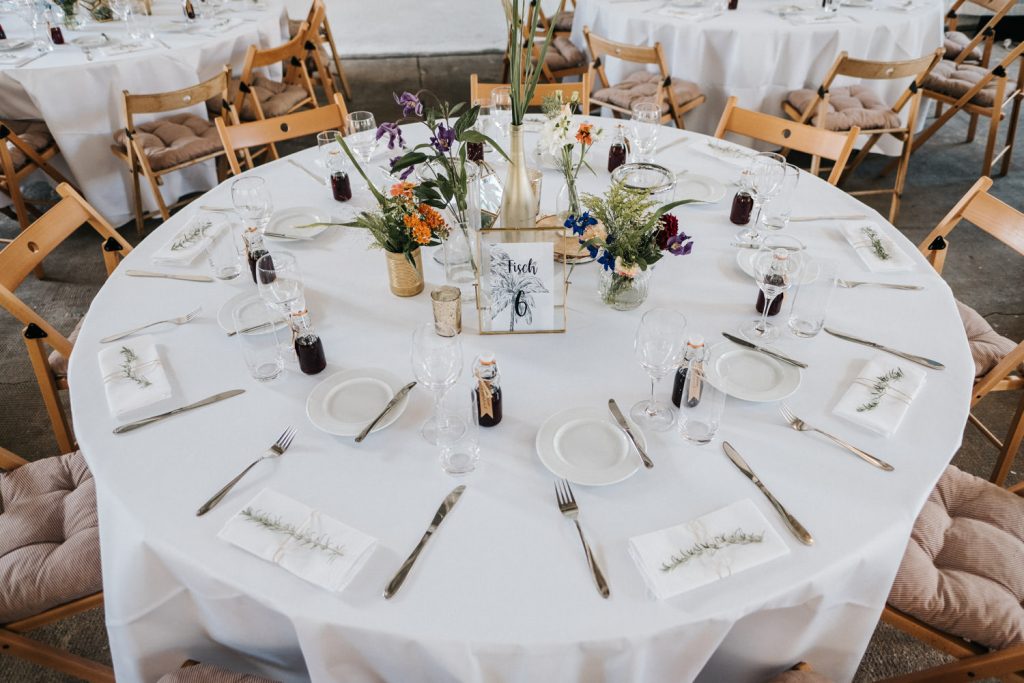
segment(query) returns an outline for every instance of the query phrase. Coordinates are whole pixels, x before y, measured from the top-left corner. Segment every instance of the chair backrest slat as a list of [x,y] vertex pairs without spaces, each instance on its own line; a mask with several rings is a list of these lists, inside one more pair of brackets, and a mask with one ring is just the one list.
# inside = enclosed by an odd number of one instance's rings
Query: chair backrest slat
[[987,190],[976,195],[967,205],[962,214],[962,218],[972,223],[1024,256],[1024,214],[993,196]]
[[942,50],[938,50],[914,59],[888,62],[857,59],[843,55],[836,70],[837,74],[856,78],[876,80],[893,80],[907,78],[923,79],[923,75],[937,62],[936,56],[941,60]]
[[123,90],[124,106],[130,124],[133,114],[162,113],[188,108],[205,102],[216,97],[226,101],[228,96],[228,86],[230,79],[230,67],[226,68],[212,78],[196,85],[169,92],[148,94],[133,94]]
[[[568,103],[574,93],[578,96],[580,104],[580,113],[588,116],[590,107],[590,81],[588,75],[583,74],[579,83],[538,83],[529,104],[533,107],[540,106],[545,98],[559,92],[562,92],[562,101]],[[493,90],[502,87],[507,87],[508,83],[487,83],[479,82],[477,74],[472,74],[470,81],[470,102],[489,101]]]

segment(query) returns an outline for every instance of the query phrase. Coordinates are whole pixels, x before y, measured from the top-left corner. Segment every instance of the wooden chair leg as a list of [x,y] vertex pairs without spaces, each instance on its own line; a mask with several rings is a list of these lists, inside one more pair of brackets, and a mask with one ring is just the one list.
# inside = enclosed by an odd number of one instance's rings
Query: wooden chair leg
[[142,204],[141,187],[138,167],[133,167],[131,173],[132,177],[133,205],[137,233],[140,237],[144,231],[144,214]]
[[1020,111],[1022,98],[1024,98],[1024,94],[1018,92],[1014,97],[1014,102],[1012,106],[1011,111],[1006,140],[1006,149],[1001,162],[1000,173],[1001,177],[1007,175],[1009,171]]
[[898,215],[902,194],[904,189],[909,167],[912,142],[910,133],[908,132],[903,142],[897,173],[896,181],[894,186],[889,215],[889,222],[895,226]]
[[1022,395],[1020,403],[1012,421],[1008,435],[1003,441],[1003,446],[1001,450],[990,480],[999,486],[1003,486],[1024,440],[1024,395]]
[[965,142],[969,143],[973,141],[975,138],[979,116],[978,114],[971,114]]
[[58,388],[49,365],[45,348],[41,340],[37,338],[30,338],[27,331],[23,336],[31,363],[41,392],[45,407],[51,423],[57,443],[61,453],[71,452],[74,448],[74,441],[71,428],[61,403]]
[[114,673],[111,668],[81,657],[0,628],[0,653],[7,654],[29,661],[44,667],[62,672],[91,683],[115,683]]
[[997,142],[1001,111],[997,108],[995,108],[990,119],[981,175],[988,176],[991,174],[992,160],[995,153],[995,147]]
[[170,212],[165,202],[159,187],[159,181],[157,177],[146,172],[146,177],[150,184],[154,198],[157,202],[160,213],[164,221],[169,220],[170,216]]

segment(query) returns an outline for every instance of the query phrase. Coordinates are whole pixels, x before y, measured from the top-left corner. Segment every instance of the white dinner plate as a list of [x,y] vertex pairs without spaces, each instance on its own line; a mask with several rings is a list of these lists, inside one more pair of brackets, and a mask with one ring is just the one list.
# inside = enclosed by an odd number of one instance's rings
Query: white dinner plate
[[705,365],[707,381],[732,397],[753,402],[773,402],[787,398],[797,390],[801,381],[800,369],[787,363],[783,363],[765,354],[730,343],[723,342],[714,346],[711,350]]
[[[313,238],[325,231],[331,226],[324,225],[308,228],[299,228],[295,226],[331,222],[332,218],[330,214],[314,207],[295,207],[275,212],[268,225],[267,231],[295,237]],[[268,240],[281,240],[283,239],[267,235]]]
[[[245,328],[273,321],[281,321],[281,317],[271,310],[260,297],[249,292],[243,292],[225,302],[218,311],[217,322],[226,332],[235,332],[232,314],[237,309],[241,309],[241,322]],[[248,270],[242,275],[247,278]],[[268,326],[267,331],[271,330]]]
[[706,176],[688,172],[676,178],[675,196],[679,199],[690,199],[708,203],[715,203],[720,201],[725,197],[726,188],[719,180]]
[[23,49],[29,46],[29,42],[22,40],[4,39],[6,40],[0,40],[0,52],[11,52]]
[[[336,373],[319,383],[307,398],[306,409],[307,415],[314,426],[328,433],[339,436],[356,436],[372,421],[404,385],[402,380],[386,370],[373,368],[363,368]],[[373,432],[380,431],[395,422],[405,410],[409,399],[408,393],[374,428]]]
[[[617,425],[606,409],[592,408],[573,408],[552,415],[539,429],[536,439],[536,448],[540,460],[553,474],[580,485],[608,485],[623,481],[636,472],[641,463],[640,457],[626,435]],[[646,441],[642,432],[632,421],[627,419],[634,434],[642,447],[646,448]]]
[[88,35],[77,37],[70,41],[73,44],[85,48],[98,48],[110,45],[112,42],[109,38],[104,35]]
[[[753,267],[753,260],[759,252],[759,249],[738,248],[736,255],[737,264],[741,271],[752,278],[756,278]],[[802,284],[808,282],[813,281],[814,277],[813,271],[801,270],[801,274],[799,280],[796,284]]]

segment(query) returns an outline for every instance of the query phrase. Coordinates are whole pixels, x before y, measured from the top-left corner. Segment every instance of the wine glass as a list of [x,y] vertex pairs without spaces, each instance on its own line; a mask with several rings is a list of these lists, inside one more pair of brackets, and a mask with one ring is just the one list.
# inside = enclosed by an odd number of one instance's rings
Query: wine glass
[[294,255],[288,252],[278,251],[261,256],[256,265],[258,291],[265,303],[286,317],[305,309],[303,280],[300,268]]
[[270,220],[273,210],[273,204],[272,199],[264,179],[258,176],[250,176],[233,181],[231,188],[232,201],[236,211],[243,220],[263,232]]
[[651,379],[651,394],[649,399],[637,403],[631,408],[630,416],[640,427],[656,431],[664,431],[671,427],[675,418],[675,410],[667,402],[656,400],[655,393],[657,382],[671,372],[676,370],[683,357],[687,320],[681,313],[668,309],[656,308],[648,311],[643,315],[635,336],[634,350],[638,360]]
[[334,171],[341,170],[343,163],[343,154],[342,149],[337,140],[339,132],[335,130],[329,130],[318,133],[317,138],[318,147],[321,157],[321,163],[324,165],[328,178]]
[[491,91],[490,104],[490,117],[498,130],[503,137],[508,135],[512,120],[512,109],[511,88],[508,86],[496,87]]
[[415,330],[412,337],[411,364],[416,379],[433,392],[434,404],[433,414],[423,425],[420,432],[424,439],[433,445],[438,445],[438,431],[444,432],[448,437],[457,438],[458,426],[450,423],[451,420],[459,420],[458,416],[446,415],[440,409],[445,395],[461,374],[463,364],[461,344],[458,336],[444,337],[437,334],[433,322],[420,325]]
[[792,287],[799,280],[802,264],[802,243],[795,238],[785,235],[771,235],[766,237],[752,261],[754,277],[761,291],[758,302],[761,313],[760,317],[741,326],[740,331],[743,336],[752,341],[771,341],[779,337],[779,328],[769,323],[767,318],[777,298]]
[[786,175],[786,159],[780,155],[775,153],[763,152],[755,155],[745,173],[745,177],[754,202],[755,218],[751,225],[743,229],[735,235],[738,242],[756,242],[762,238],[757,228],[762,218],[762,206],[780,191]]
[[633,123],[633,133],[635,148],[635,161],[642,162],[648,162],[653,161],[661,118],[661,106],[655,102],[640,102],[632,105],[631,112]]
[[377,126],[373,113],[366,111],[357,111],[349,114],[347,129],[348,144],[356,155],[365,163],[369,162],[376,148],[376,134]]

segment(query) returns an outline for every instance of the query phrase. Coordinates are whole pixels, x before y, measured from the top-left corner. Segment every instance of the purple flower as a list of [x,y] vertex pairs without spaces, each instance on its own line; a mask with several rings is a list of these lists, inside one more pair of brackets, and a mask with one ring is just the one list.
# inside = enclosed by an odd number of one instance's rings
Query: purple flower
[[403,149],[406,146],[400,128],[397,123],[389,122],[385,122],[378,127],[376,134],[376,140],[380,140],[383,136],[388,135],[388,149],[394,149],[396,144]]
[[401,96],[397,95],[393,93],[394,100],[402,109],[404,117],[418,116],[422,116],[423,110],[423,106],[421,101],[416,95],[409,92],[403,92]]
[[680,233],[670,238],[667,242],[665,249],[675,255],[687,255],[691,253],[693,244],[692,239],[684,233]]
[[[414,169],[414,166],[409,166],[402,170],[399,179],[403,181],[407,179],[412,173]],[[392,175],[394,175],[394,171],[395,165],[404,157],[400,156],[392,157],[389,162]]]
[[604,270],[613,270],[615,263],[615,257],[605,250],[599,258],[597,258],[597,263],[601,264]]
[[434,136],[430,138],[431,145],[440,153],[444,153],[449,151],[455,141],[456,134],[453,128],[448,127],[443,121],[439,122]]

